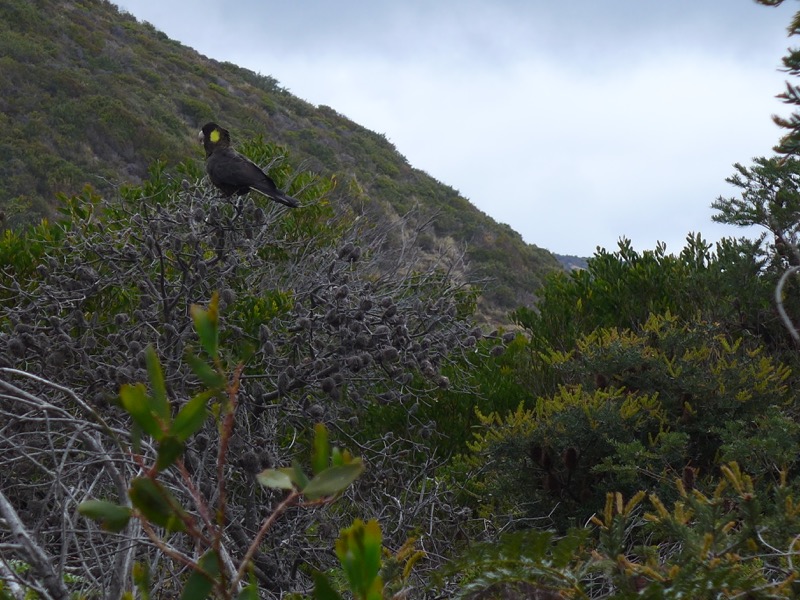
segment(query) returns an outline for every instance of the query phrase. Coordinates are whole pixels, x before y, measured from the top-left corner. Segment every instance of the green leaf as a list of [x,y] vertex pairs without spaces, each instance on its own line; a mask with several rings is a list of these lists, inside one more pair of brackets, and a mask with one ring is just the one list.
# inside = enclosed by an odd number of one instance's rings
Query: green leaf
[[167,399],[166,386],[162,370],[159,359],[152,345],[148,345],[145,351],[145,361],[152,391],[151,407],[162,420],[168,425],[171,417],[170,408]]
[[331,452],[331,464],[334,466],[338,466],[347,464],[352,463],[354,459],[348,450],[342,450],[337,447],[334,447]]
[[225,382],[224,378],[220,373],[201,358],[191,353],[186,353],[186,359],[191,369],[204,385],[212,389],[218,389],[224,386]]
[[175,498],[156,481],[147,477],[138,477],[133,480],[128,493],[133,504],[144,516],[157,525],[163,527],[169,531],[185,531],[185,526],[182,520],[186,513]]
[[242,589],[242,590],[237,597],[237,600],[259,600],[258,587],[255,582],[251,582],[249,585]]
[[278,469],[266,469],[256,476],[257,481],[264,487],[276,489],[294,489],[294,485],[291,478],[284,470]]
[[176,437],[180,442],[184,442],[192,435],[200,429],[208,416],[207,405],[208,400],[216,393],[210,389],[197,395],[188,402],[180,409],[173,422],[170,434]]
[[131,448],[134,454],[141,454],[141,445],[142,429],[136,421],[133,421],[131,429]]
[[198,560],[198,565],[204,572],[196,570],[192,572],[186,583],[183,592],[180,597],[180,600],[205,600],[211,592],[215,581],[219,574],[219,559],[217,553],[213,550],[209,550]]
[[291,478],[294,484],[301,490],[310,482],[298,460],[292,460],[292,467],[284,470]]
[[219,294],[215,291],[212,296],[207,310],[198,305],[192,305],[190,308],[190,313],[194,322],[195,329],[200,340],[201,345],[212,359],[218,358],[218,308]]
[[381,598],[383,585],[379,574],[381,566],[382,537],[380,527],[376,519],[370,520],[367,524],[357,518],[351,527],[342,530],[335,544],[335,551],[349,582],[355,597],[369,600]]
[[139,593],[140,600],[149,600],[149,593],[152,588],[150,570],[148,561],[138,561],[133,564],[132,571],[132,576],[133,582]]
[[323,471],[329,466],[330,456],[330,447],[327,430],[324,424],[318,423],[314,427],[315,433],[313,445],[312,464],[312,473],[316,475]]
[[349,464],[337,466],[333,466],[323,471],[317,475],[305,486],[301,488],[304,495],[313,500],[321,497],[334,495],[343,491],[354,481],[360,476],[364,469],[363,463],[360,459],[356,459]]
[[343,600],[336,590],[332,586],[326,576],[321,573],[317,572],[313,574],[314,582],[314,600]]
[[378,575],[381,565],[382,539],[382,534],[379,523],[376,519],[372,519],[366,523],[364,528],[363,547],[363,558],[366,572],[374,576]]
[[160,471],[165,469],[172,465],[182,455],[184,448],[183,442],[172,435],[166,435],[159,443],[156,462],[156,468]]
[[376,576],[373,580],[367,592],[366,600],[383,600],[383,581],[380,576]]
[[78,507],[78,512],[84,516],[100,522],[103,529],[116,533],[125,528],[131,516],[132,512],[130,508],[106,501],[100,500],[89,500],[81,503]]
[[123,385],[120,390],[120,396],[122,404],[125,409],[131,416],[140,428],[155,439],[160,440],[164,434],[160,418],[152,405],[151,400],[148,396],[144,384],[139,383],[134,385],[128,384]]
[[[548,549],[552,547],[552,555],[553,566],[559,569],[565,569],[577,554],[578,550],[585,542],[588,537],[589,533],[588,529],[570,531],[570,534],[560,539],[554,546],[551,546],[552,534],[547,532],[546,540]],[[543,551],[539,554],[543,557],[547,554]]]

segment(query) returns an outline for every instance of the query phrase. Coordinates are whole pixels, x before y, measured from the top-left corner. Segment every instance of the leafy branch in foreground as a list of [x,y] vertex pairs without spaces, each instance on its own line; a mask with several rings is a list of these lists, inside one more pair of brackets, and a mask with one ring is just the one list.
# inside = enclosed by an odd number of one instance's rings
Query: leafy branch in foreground
[[[290,507],[296,505],[313,506],[332,502],[363,472],[363,462],[348,452],[330,446],[327,429],[321,424],[315,425],[310,477],[297,462],[292,467],[264,470],[255,479],[263,486],[289,492],[265,520],[241,557],[227,543],[225,526],[227,517],[225,474],[227,451],[234,429],[241,366],[236,367],[231,375],[226,372],[218,345],[219,299],[215,293],[207,309],[193,305],[190,312],[205,356],[192,354],[189,360],[193,372],[207,386],[172,415],[162,368],[155,352],[151,347],[146,350],[149,392],[143,384],[125,385],[121,391],[121,404],[133,419],[134,429],[132,453],[143,474],[133,479],[128,490],[129,505],[102,500],[89,500],[80,504],[78,512],[100,522],[104,530],[121,533],[132,518],[137,519],[148,538],[163,554],[190,571],[180,598],[188,600],[202,600],[212,594],[218,598],[258,598],[258,586],[252,575],[252,559],[272,524]],[[217,461],[219,475],[213,505],[196,486],[182,458],[185,442],[203,427],[210,412],[214,414],[220,439]],[[194,508],[185,506],[159,477],[174,466]],[[155,459],[149,461],[141,453],[140,437],[143,433],[152,438],[156,448]],[[192,540],[193,556],[171,542],[173,533],[184,533]],[[146,598],[150,585],[147,577],[139,577],[137,585]]]

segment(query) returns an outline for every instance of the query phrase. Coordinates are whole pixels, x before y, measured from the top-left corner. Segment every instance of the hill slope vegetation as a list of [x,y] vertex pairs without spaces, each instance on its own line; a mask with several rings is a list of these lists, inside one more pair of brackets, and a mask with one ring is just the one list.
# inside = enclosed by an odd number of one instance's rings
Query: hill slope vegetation
[[142,182],[154,161],[163,160],[170,168],[185,160],[203,160],[194,134],[203,123],[212,119],[224,124],[240,143],[260,137],[283,147],[291,162],[324,175],[337,175],[337,200],[377,223],[416,211],[418,224],[431,224],[419,239],[423,252],[448,247],[454,252],[467,251],[470,281],[488,280],[481,305],[483,315],[502,320],[509,309],[531,303],[545,273],[560,269],[551,253],[526,243],[508,226],[493,221],[454,190],[412,166],[385,137],[360,126],[327,106],[315,107],[284,90],[274,78],[205,57],[103,0],[10,0],[0,5],[0,125],[5,133],[0,148],[6,159],[0,165],[0,205],[11,227],[52,212],[57,193],[76,194],[88,183],[103,193],[120,184]]

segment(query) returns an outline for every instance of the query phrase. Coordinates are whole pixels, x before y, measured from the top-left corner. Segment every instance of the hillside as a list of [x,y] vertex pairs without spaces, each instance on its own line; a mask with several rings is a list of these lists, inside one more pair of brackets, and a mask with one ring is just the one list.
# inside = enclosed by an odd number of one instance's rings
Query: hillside
[[575,270],[586,269],[588,265],[588,258],[571,255],[567,255],[553,254],[567,272]]
[[560,267],[551,253],[524,242],[508,225],[498,224],[449,187],[411,165],[385,137],[368,130],[325,106],[316,107],[284,91],[274,78],[205,57],[103,0],[7,0],[0,7],[0,123],[4,132],[0,147],[5,159],[0,165],[0,209],[6,214],[6,226],[16,226],[52,211],[57,193],[75,194],[87,183],[106,194],[119,184],[139,182],[155,159],[165,160],[168,169],[185,160],[203,160],[194,135],[203,122],[215,119],[232,131],[235,143],[261,136],[286,148],[293,167],[338,176],[339,200],[374,219],[390,219],[416,208],[422,222],[433,216],[432,226],[420,239],[424,249],[466,247],[471,280],[490,280],[480,306],[485,317],[502,320],[508,310],[531,301],[545,274]]

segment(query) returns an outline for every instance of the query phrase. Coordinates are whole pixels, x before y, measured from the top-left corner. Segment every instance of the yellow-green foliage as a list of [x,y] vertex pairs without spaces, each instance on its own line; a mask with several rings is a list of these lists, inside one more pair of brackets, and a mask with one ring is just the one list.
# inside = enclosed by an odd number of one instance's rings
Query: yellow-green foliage
[[730,339],[713,324],[700,321],[686,324],[668,313],[662,316],[651,316],[639,330],[600,328],[578,340],[574,350],[541,352],[532,368],[552,375],[558,385],[553,393],[519,405],[516,411],[478,413],[480,425],[471,444],[467,464],[482,468],[469,489],[479,496],[483,514],[520,514],[529,517],[551,516],[559,525],[580,524],[590,517],[608,489],[630,494],[641,488],[658,489],[691,468],[693,476],[702,477],[713,472],[721,454],[734,459],[747,454],[742,440],[764,438],[768,424],[777,427],[771,442],[761,443],[757,469],[761,474],[779,459],[779,466],[791,467],[797,454],[780,450],[798,447],[798,428],[781,412],[792,406],[795,398],[788,385],[790,370],[767,355],[762,348],[741,338]]
[[709,478],[706,491],[688,487],[685,479],[678,479],[665,486],[677,500],[666,503],[662,495],[641,490],[629,496],[611,491],[585,525],[559,536],[534,528],[503,535],[496,542],[476,545],[450,567],[449,575],[458,574],[465,598],[521,597],[500,595],[500,591],[538,591],[544,598],[691,599],[744,598],[756,599],[795,598],[800,591],[797,566],[800,547],[797,534],[800,517],[796,486],[792,485],[786,471],[778,472],[772,484],[759,489],[755,478],[734,462],[720,465],[720,476]]
[[[652,525],[645,528],[649,541],[660,543],[641,546],[634,558],[623,565],[630,576],[637,575],[653,589],[674,598],[683,593],[689,598],[703,588],[716,590],[720,597],[781,598],[796,597],[797,589],[795,581],[800,573],[796,570],[798,521],[800,513],[794,497],[795,492],[787,483],[787,471],[781,471],[778,483],[767,490],[759,490],[750,475],[742,471],[736,462],[720,465],[721,478],[709,482],[712,492],[704,493],[696,489],[687,489],[682,480],[677,480],[675,485],[679,495],[670,511],[656,494],[650,494],[649,498],[653,511],[644,513],[644,519]],[[673,550],[665,561],[662,549],[668,542]]]

